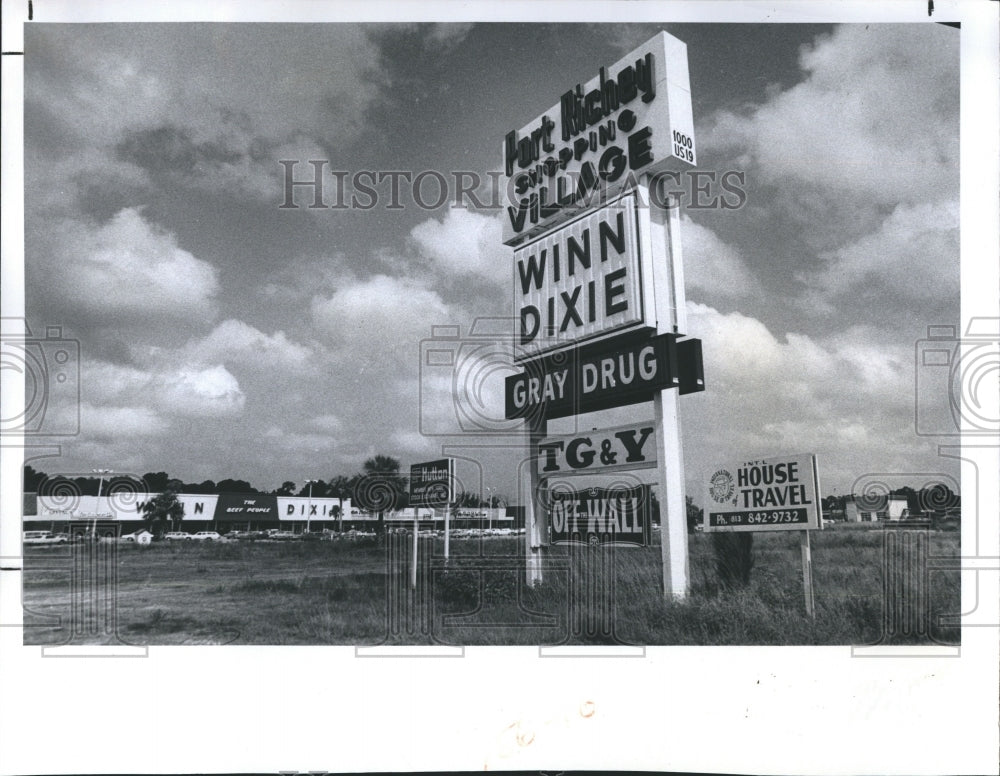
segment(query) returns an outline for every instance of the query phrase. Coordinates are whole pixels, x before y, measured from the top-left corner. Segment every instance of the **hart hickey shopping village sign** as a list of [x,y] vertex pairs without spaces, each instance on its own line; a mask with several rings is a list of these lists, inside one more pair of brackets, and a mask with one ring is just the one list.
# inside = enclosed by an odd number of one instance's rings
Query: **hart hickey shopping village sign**
[[[610,489],[599,481],[571,487],[561,477],[577,480],[634,470],[655,471],[660,509],[664,596],[681,599],[688,591],[687,526],[677,396],[704,390],[701,341],[688,337],[678,210],[661,206],[655,192],[655,173],[696,163],[686,44],[663,31],[613,64],[595,63],[596,76],[585,82],[564,86],[552,108],[519,129],[506,131],[501,146],[508,200],[503,226],[503,242],[513,247],[514,314],[519,328],[517,362],[524,370],[505,379],[505,417],[526,419],[530,468],[519,498],[526,509],[526,576],[529,586],[542,581],[546,546],[557,543],[640,546],[650,543],[653,499],[650,485],[627,475],[630,484]],[[651,401],[654,420],[578,434],[547,437],[548,420]]]
[[510,199],[503,225],[503,243],[513,245],[552,226],[561,219],[592,205],[591,194],[601,186],[610,193],[636,183],[638,175],[664,169],[669,162],[679,160],[690,166],[696,162],[686,44],[663,31],[612,65],[597,67],[597,75],[583,84],[578,83],[564,90],[553,108],[522,127],[505,133],[502,150],[505,176],[501,182]]

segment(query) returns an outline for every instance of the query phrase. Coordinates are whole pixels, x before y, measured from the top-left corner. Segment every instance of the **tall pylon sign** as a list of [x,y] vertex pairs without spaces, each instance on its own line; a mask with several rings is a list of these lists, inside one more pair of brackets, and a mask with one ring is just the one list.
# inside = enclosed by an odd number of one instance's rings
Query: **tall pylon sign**
[[[543,580],[546,550],[552,543],[583,542],[594,546],[647,544],[652,534],[649,487],[607,488],[584,482],[609,470],[656,469],[659,493],[664,595],[681,599],[688,591],[687,525],[678,395],[704,390],[701,341],[688,337],[678,209],[662,196],[658,174],[694,166],[696,158],[686,44],[663,31],[613,64],[595,63],[596,74],[584,83],[562,85],[552,108],[519,129],[506,132],[502,145],[507,200],[502,241],[513,248],[513,295],[521,373],[506,378],[506,417],[525,419],[527,462],[519,476],[526,519],[526,580],[532,586]],[[559,437],[547,436],[549,419],[627,405],[647,406],[651,401],[653,418],[623,427]]]

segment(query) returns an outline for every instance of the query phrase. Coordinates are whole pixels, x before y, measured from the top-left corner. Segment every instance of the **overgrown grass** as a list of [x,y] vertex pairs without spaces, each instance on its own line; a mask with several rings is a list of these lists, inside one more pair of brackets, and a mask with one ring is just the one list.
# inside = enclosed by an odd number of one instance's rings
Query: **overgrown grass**
[[957,643],[961,637],[957,626],[940,624],[940,616],[960,612],[959,571],[930,569],[939,559],[959,556],[958,533],[925,533],[920,543],[876,528],[838,529],[815,533],[812,539],[816,615],[805,614],[798,533],[755,533],[754,564],[748,585],[732,587],[719,583],[709,535],[689,536],[691,594],[679,603],[663,599],[660,546],[641,548],[549,548],[544,583],[532,589],[524,584],[522,539],[451,540],[452,560],[444,564],[442,539],[422,539],[417,590],[410,590],[410,538],[392,535],[386,548],[375,542],[165,543],[148,547],[119,546],[100,562],[115,563],[118,581],[113,594],[117,618],[110,629],[79,633],[71,621],[73,552],[26,547],[25,606],[42,625],[25,629],[25,643],[134,643],[345,644],[444,643],[469,645],[562,644],[723,645]]

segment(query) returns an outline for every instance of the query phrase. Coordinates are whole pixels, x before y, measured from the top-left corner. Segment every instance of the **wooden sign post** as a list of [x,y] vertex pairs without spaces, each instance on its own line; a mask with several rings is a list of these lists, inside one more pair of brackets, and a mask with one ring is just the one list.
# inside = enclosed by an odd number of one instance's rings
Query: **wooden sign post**
[[807,614],[811,617],[815,617],[815,607],[812,576],[812,568],[810,538],[810,530],[804,530],[800,532],[800,545],[802,562],[803,580],[803,585],[805,600],[805,606]]

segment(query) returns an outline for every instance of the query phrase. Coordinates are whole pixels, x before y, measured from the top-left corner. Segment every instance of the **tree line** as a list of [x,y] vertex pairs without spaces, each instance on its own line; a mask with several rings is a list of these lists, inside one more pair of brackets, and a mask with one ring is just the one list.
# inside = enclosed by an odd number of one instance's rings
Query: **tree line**
[[[93,475],[68,476],[60,474],[51,476],[27,464],[24,468],[24,492],[45,496],[69,493],[85,496],[95,496],[124,491],[202,495],[217,495],[223,493],[238,493],[325,498],[350,499],[354,505],[371,512],[394,511],[408,506],[408,478],[402,474],[400,460],[381,453],[366,460],[360,471],[350,475],[337,474],[325,480],[304,481],[300,487],[296,482],[286,481],[274,490],[259,489],[248,481],[240,479],[205,480],[197,483],[187,483],[162,471],[145,473],[141,477],[112,473],[101,477]],[[493,495],[484,499],[481,494],[459,491],[452,506],[460,508],[478,508],[498,505],[507,501],[502,495]]]

